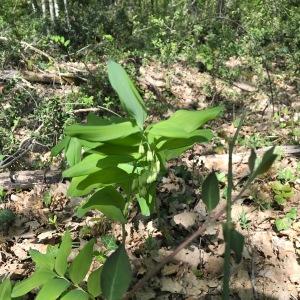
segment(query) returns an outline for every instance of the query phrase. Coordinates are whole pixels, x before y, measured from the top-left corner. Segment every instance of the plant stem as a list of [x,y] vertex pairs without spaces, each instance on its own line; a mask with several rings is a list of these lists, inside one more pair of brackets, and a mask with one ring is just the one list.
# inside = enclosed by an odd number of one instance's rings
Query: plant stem
[[125,223],[122,223],[122,242],[125,247],[126,237],[126,232]]
[[232,221],[231,210],[232,212],[232,202],[233,180],[233,164],[232,159],[234,147],[236,141],[244,120],[245,114],[244,112],[237,128],[233,138],[229,140],[229,145],[228,176],[227,196],[226,203],[226,223],[224,227],[224,235],[226,246],[225,244],[224,266],[223,289],[223,297],[222,295],[223,300],[228,300],[230,295],[230,265],[231,243]]
[[234,142],[232,139],[229,143],[229,150],[228,173],[228,183],[227,192],[226,215],[226,223],[224,229],[227,233],[226,235],[224,234],[226,246],[225,247],[224,266],[223,289],[223,294],[222,298],[225,300],[229,300],[230,290],[229,286],[230,280],[230,264],[231,242],[231,233],[230,235],[232,224],[231,212],[232,206],[232,194],[233,184],[232,161],[232,156],[233,152]]

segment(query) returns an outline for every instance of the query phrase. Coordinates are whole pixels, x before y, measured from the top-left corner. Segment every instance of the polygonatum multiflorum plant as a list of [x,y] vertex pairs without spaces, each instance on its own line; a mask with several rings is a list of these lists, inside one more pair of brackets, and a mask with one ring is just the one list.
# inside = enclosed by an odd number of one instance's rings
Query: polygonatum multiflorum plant
[[[49,247],[46,255],[35,251],[30,252],[32,258],[36,265],[36,270],[31,277],[19,283],[13,288],[11,297],[15,298],[23,295],[36,288],[40,288],[36,299],[41,300],[46,299],[79,300],[94,299],[100,295],[107,300],[120,300],[130,285],[132,275],[129,261],[125,248],[125,226],[128,216],[128,210],[136,200],[143,215],[149,216],[155,211],[156,205],[155,197],[157,180],[158,175],[166,166],[167,161],[178,156],[197,143],[209,142],[213,136],[211,130],[203,128],[203,125],[219,116],[223,109],[219,107],[198,111],[178,110],[166,120],[146,126],[145,122],[147,115],[144,102],[123,68],[112,60],[108,64],[108,70],[110,83],[117,93],[124,109],[127,113],[127,117],[115,117],[107,118],[99,117],[94,114],[88,115],[86,125],[71,125],[65,129],[65,136],[59,144],[53,149],[52,154],[56,155],[63,151],[69,165],[68,169],[64,171],[63,176],[72,179],[68,191],[70,196],[88,196],[79,209],[81,216],[90,210],[98,210],[111,220],[122,224],[123,232],[123,239],[116,251],[107,258],[102,268],[97,270],[90,274],[85,282],[87,274],[93,260],[93,250],[94,240],[89,241],[79,253],[70,265],[66,262],[72,247],[70,234],[66,233],[59,248]],[[4,293],[11,289],[11,285],[5,280],[1,286]]]
[[99,117],[94,114],[88,114],[86,125],[72,125],[66,128],[64,138],[53,150],[54,156],[63,150],[71,168],[64,171],[64,177],[72,178],[69,190],[70,196],[78,196],[93,195],[82,205],[81,212],[96,208],[112,220],[123,224],[127,222],[128,208],[131,202],[137,200],[143,214],[148,216],[155,210],[155,200],[156,180],[159,173],[165,166],[167,161],[178,156],[196,143],[209,142],[213,136],[211,130],[202,128],[204,124],[220,115],[223,109],[219,107],[198,111],[179,110],[166,120],[145,126],[145,120],[147,115],[144,102],[123,68],[111,60],[108,64],[109,81],[119,96],[122,105],[128,115],[127,117],[112,117],[108,119]]
[[[176,157],[197,143],[209,141],[213,136],[211,130],[202,128],[204,124],[220,115],[222,109],[218,107],[199,111],[178,110],[167,120],[145,126],[146,112],[145,106],[138,92],[122,67],[111,61],[108,65],[110,82],[118,94],[121,102],[128,114],[127,118],[116,117],[105,119],[92,114],[88,116],[86,125],[72,125],[66,129],[64,138],[53,150],[53,156],[64,150],[69,166],[63,176],[72,178],[69,190],[70,196],[88,196],[78,211],[83,214],[90,210],[98,210],[113,221],[123,224],[123,240],[118,247],[105,261],[104,265],[90,272],[91,266],[94,260],[94,239],[90,240],[80,251],[72,262],[67,262],[72,246],[70,233],[66,231],[59,246],[49,246],[46,255],[31,249],[30,254],[36,265],[36,270],[31,276],[13,287],[9,279],[4,279],[0,285],[0,299],[8,300],[21,297],[32,290],[39,288],[36,299],[41,300],[47,299],[76,300],[100,299],[115,300],[122,299],[130,284],[132,275],[129,259],[125,249],[125,233],[124,226],[127,221],[129,207],[136,199],[143,214],[148,217],[156,208],[155,193],[158,174],[165,168],[168,160]],[[232,161],[233,148],[242,124],[241,121],[234,137],[229,139],[229,157],[227,183],[226,209],[217,209],[220,199],[219,182],[214,172],[208,175],[202,184],[202,198],[209,212],[215,212],[211,220],[216,220],[226,211],[226,221],[223,225],[224,237],[226,246],[225,251],[223,299],[229,299],[230,254],[233,250],[237,262],[241,260],[244,242],[244,238],[235,228],[231,215],[231,206],[246,190],[256,177],[264,173],[271,167],[277,156],[272,147],[259,159],[253,149],[249,158],[249,174],[248,179],[236,197],[232,199],[233,184]],[[201,226],[188,240],[192,241],[203,231]]]

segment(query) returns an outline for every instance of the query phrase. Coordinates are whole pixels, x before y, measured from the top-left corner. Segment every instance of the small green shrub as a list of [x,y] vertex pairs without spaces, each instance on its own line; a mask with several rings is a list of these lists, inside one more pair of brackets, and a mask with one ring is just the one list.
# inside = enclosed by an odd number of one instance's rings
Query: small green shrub
[[289,229],[293,222],[296,220],[297,216],[297,210],[296,208],[292,208],[283,218],[279,218],[275,220],[275,225],[277,230],[280,231]]
[[280,183],[282,182],[276,181],[271,184],[272,191],[275,193],[274,199],[277,204],[280,205],[280,206],[285,204],[287,200],[293,196],[294,194],[294,193],[293,189],[289,183],[284,184]]
[[0,231],[4,232],[4,233],[8,231],[9,227],[14,223],[16,217],[14,213],[11,209],[6,208],[4,209],[0,209]]

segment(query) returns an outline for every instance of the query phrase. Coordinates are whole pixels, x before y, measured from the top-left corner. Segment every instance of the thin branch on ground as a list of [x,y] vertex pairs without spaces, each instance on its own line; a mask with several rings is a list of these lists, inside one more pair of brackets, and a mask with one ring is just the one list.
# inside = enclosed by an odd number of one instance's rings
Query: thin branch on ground
[[[202,234],[203,234],[210,224],[217,221],[222,218],[226,210],[226,203],[222,203],[210,214],[204,223],[202,223],[196,231],[182,242],[171,254],[167,256],[144,276],[143,278],[138,281],[128,293],[123,300],[127,300],[131,299],[134,294],[138,291],[155,275],[162,269],[164,265],[165,265],[174,259],[174,258],[181,250],[185,248],[189,245]],[[233,204],[239,200],[242,197],[244,193],[248,188],[251,182],[249,180],[233,200],[232,203]]]

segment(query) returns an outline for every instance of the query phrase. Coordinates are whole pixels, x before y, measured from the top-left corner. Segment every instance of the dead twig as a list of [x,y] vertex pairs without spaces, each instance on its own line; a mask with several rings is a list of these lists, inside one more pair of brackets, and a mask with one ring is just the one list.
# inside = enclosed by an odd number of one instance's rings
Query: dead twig
[[[134,294],[139,290],[156,274],[160,271],[163,266],[171,261],[181,250],[185,248],[201,235],[202,235],[211,223],[218,221],[222,217],[225,212],[226,208],[226,203],[221,203],[208,217],[205,222],[200,225],[196,231],[182,242],[171,254],[167,256],[144,276],[141,280],[139,280],[127,294],[123,300],[127,300],[131,299]],[[248,187],[248,185],[245,185],[234,199],[233,198],[232,205],[239,199],[240,199]]]

